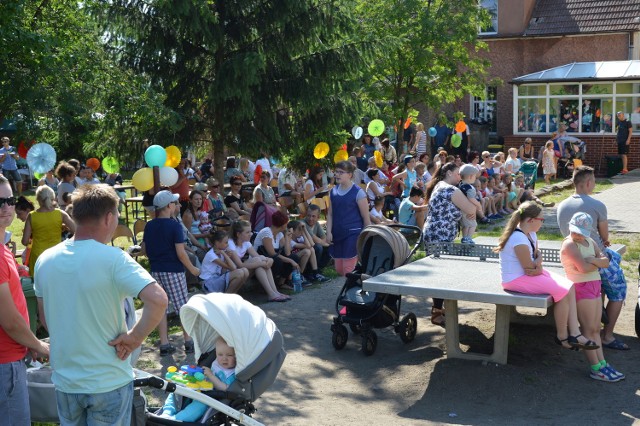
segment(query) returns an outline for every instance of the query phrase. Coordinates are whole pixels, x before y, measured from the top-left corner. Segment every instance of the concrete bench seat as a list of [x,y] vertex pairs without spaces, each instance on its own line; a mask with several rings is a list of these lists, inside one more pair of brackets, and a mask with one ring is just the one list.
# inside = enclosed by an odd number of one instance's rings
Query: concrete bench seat
[[[420,297],[445,299],[447,357],[486,361],[502,364],[507,364],[510,319],[515,307],[526,307],[546,309],[554,304],[551,296],[545,294],[535,295],[507,292],[501,286],[499,263],[497,257],[490,257],[485,250],[490,245],[475,247],[465,244],[447,244],[441,251],[424,258],[363,281],[363,290],[399,295],[408,295]],[[459,301],[486,303],[496,305],[494,347],[491,355],[461,351],[459,333],[458,306]],[[543,259],[553,260],[543,262],[545,269],[564,276],[564,272],[559,262],[559,249],[561,242],[557,241],[550,245],[558,248],[539,245],[543,252]],[[624,251],[625,247],[620,244],[619,251]],[[487,260],[479,260],[482,256]]]

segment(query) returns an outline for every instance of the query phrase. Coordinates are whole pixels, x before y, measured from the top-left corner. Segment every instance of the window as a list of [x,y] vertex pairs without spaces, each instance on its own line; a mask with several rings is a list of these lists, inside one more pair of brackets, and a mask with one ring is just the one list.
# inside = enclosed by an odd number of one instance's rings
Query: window
[[574,82],[539,84],[524,84],[517,86],[514,91],[514,102],[517,109],[517,115],[514,119],[514,131],[520,133],[549,133],[557,131],[562,123],[569,133],[615,133],[615,111],[622,111],[631,118],[635,131],[640,130],[640,81],[624,81],[616,82],[598,81],[600,82],[578,83]]
[[497,104],[497,91],[496,87],[486,87],[484,97],[472,97],[471,114],[473,119],[482,122],[487,122],[490,126],[490,132],[495,133],[497,130],[496,110]]
[[480,34],[496,34],[498,31],[498,0],[480,0],[479,3],[480,7],[486,10],[489,14],[491,18],[491,23],[488,27],[479,29]]

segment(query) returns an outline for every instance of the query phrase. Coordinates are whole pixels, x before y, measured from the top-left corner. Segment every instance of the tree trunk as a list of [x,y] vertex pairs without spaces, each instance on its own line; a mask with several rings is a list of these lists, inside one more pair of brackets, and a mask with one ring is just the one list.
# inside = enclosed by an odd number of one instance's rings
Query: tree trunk
[[224,143],[221,141],[214,141],[213,144],[213,155],[214,175],[220,184],[224,184],[224,167],[226,163],[226,158],[224,152]]

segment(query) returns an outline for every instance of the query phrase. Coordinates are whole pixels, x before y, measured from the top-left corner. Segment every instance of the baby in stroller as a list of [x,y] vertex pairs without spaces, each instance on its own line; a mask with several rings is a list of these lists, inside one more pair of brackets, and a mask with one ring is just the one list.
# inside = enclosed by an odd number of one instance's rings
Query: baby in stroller
[[[228,387],[235,381],[235,373],[236,361],[235,350],[227,344],[228,343],[220,336],[216,341],[216,357],[211,367],[202,366],[204,374],[209,381],[213,383],[215,389],[226,391]],[[160,417],[168,418],[183,421],[197,421],[204,415],[209,407],[200,401],[193,401],[180,411],[178,411],[177,401],[172,392],[167,398],[160,414]]]
[[[211,425],[230,424],[261,425],[250,416],[255,412],[254,402],[274,382],[286,356],[282,334],[262,310],[235,294],[212,293],[205,295],[195,295],[180,310],[181,322],[195,342],[195,355],[200,366],[212,366],[211,371],[215,389],[200,392],[187,386],[174,383],[138,370],[135,387],[149,386],[165,390],[173,395],[175,404],[170,404],[169,397],[163,408],[145,408],[146,425]],[[203,406],[193,405],[196,401],[203,404],[206,411],[196,420],[177,421],[180,417],[189,414],[189,410],[202,411]],[[214,359],[222,369],[217,370]],[[176,418],[165,418],[163,414],[169,417],[173,414]],[[194,400],[187,405],[188,399]]]

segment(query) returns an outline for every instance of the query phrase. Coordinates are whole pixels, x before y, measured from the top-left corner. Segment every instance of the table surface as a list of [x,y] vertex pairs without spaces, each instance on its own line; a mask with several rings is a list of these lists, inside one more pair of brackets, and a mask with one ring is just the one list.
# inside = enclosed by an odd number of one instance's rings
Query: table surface
[[[442,256],[438,258],[427,257],[379,275],[368,279],[363,282],[363,290],[400,295],[408,295],[507,305],[541,308],[546,308],[552,305],[552,298],[548,295],[530,295],[518,293],[506,292],[501,288],[499,263],[497,259],[490,259],[483,261],[471,258],[467,259],[463,257]],[[545,264],[545,268],[559,274],[565,274],[560,264]]]
[[143,198],[143,196],[137,196],[135,197],[130,197],[125,199],[126,202],[142,202]]
[[114,185],[114,189],[119,190],[124,190],[133,189],[135,188],[134,185]]

